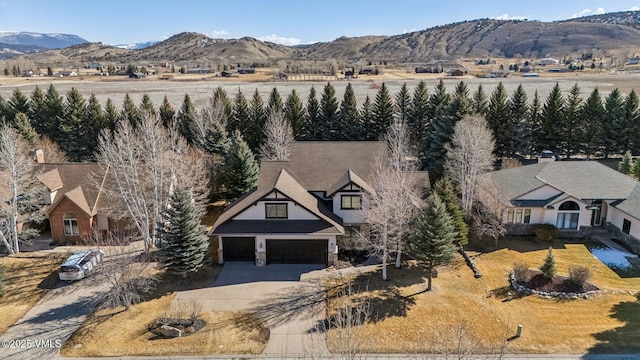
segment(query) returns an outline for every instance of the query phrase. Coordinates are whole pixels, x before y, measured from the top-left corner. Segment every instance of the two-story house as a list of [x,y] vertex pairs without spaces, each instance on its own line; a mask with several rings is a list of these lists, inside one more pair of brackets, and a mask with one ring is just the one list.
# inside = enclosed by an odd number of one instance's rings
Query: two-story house
[[289,161],[262,161],[257,186],[228,206],[224,213],[218,218],[210,234],[215,235],[218,241],[218,261],[254,261],[259,266],[278,263],[301,263],[334,264],[337,259],[338,249],[357,246],[358,232],[365,221],[364,196],[373,191],[368,182],[372,174],[376,157],[387,155],[386,143],[377,141],[365,142],[309,142],[293,142]]

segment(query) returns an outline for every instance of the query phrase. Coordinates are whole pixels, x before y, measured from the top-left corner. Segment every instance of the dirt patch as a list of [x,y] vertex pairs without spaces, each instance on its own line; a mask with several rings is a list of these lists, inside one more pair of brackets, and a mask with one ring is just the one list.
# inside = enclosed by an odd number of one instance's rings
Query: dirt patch
[[528,281],[520,284],[526,287],[537,291],[544,292],[583,293],[591,291],[596,291],[600,289],[592,284],[587,282],[581,287],[570,281],[568,277],[556,275],[551,280],[545,277],[541,271],[529,270],[528,275]]

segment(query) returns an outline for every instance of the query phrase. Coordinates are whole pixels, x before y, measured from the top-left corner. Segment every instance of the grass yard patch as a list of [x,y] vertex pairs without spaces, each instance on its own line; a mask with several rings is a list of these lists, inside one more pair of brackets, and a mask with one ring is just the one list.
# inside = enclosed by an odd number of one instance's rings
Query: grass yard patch
[[185,337],[169,339],[156,339],[154,334],[148,331],[147,325],[168,311],[175,296],[174,293],[132,306],[127,312],[119,309],[98,312],[89,317],[64,345],[60,352],[64,356],[146,356],[220,354],[235,354],[239,353],[258,354],[262,352],[269,338],[268,324],[250,314],[235,312],[204,312],[200,315],[207,325],[195,333]]
[[[640,329],[640,302],[637,296],[640,285],[640,278],[621,278],[593,256],[583,244],[558,242],[552,244],[559,275],[567,275],[570,265],[586,265],[592,272],[590,282],[602,289],[602,293],[591,298],[574,300],[544,299],[537,296],[518,296],[509,286],[507,276],[516,261],[526,261],[532,269],[536,269],[543,263],[549,244],[543,244],[529,238],[509,238],[501,241],[499,250],[473,254],[483,277],[476,280],[460,256],[452,266],[438,268],[438,275],[434,279],[432,292],[422,292],[426,287],[424,269],[416,266],[397,270],[389,268],[389,281],[383,283],[379,272],[356,277],[354,288],[360,291],[359,296],[367,298],[372,308],[363,333],[369,350],[374,353],[449,353],[453,354],[474,353],[609,353],[640,352],[640,344],[637,340]],[[518,324],[523,325],[522,337],[505,341],[514,336]],[[506,299],[509,291],[514,295],[512,300]]]
[[0,300],[0,335],[4,334],[7,330],[41,299],[47,291],[47,289],[52,287],[58,280],[58,275],[57,271],[61,263],[68,255],[67,253],[61,254],[55,254],[25,253],[15,256],[11,256],[0,258],[0,264],[4,267],[5,273],[5,294]]

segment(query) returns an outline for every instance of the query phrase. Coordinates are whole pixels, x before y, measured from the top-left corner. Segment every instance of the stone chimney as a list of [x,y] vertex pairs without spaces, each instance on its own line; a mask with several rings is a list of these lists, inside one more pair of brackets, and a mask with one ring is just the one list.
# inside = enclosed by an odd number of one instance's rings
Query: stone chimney
[[39,149],[35,151],[35,159],[37,163],[44,163],[45,161],[44,157],[44,153],[42,149]]

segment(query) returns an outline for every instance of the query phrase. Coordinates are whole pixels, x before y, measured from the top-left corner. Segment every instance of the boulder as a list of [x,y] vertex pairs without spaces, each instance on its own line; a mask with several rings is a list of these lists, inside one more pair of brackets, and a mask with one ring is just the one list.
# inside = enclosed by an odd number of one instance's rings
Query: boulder
[[162,325],[159,329],[160,334],[165,337],[170,338],[182,337],[182,331],[179,329],[166,325]]

